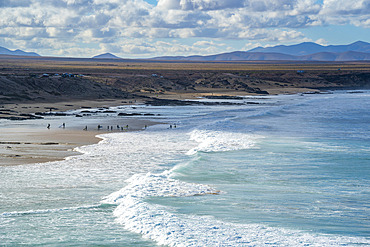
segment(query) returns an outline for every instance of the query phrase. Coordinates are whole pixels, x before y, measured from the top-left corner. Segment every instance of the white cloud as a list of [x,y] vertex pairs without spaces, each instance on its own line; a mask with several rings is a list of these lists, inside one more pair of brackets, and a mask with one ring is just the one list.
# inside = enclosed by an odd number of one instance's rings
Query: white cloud
[[257,30],[249,31],[249,30],[240,34],[240,38],[243,38],[248,40],[259,41],[280,42],[278,43],[285,42],[304,41],[305,37],[303,33],[293,30],[288,31],[277,29],[272,30],[268,29],[255,29]]
[[158,0],[157,7],[163,9],[180,9],[181,7],[180,8],[181,4],[180,6],[180,0]]
[[202,40],[204,41],[198,41],[193,44],[193,46],[226,46],[226,44],[225,43],[221,43],[219,44],[212,41],[208,41]]
[[246,51],[250,50],[254,48],[255,48],[263,46],[259,43],[247,43],[247,45],[246,43],[242,49],[240,50],[245,51]]
[[322,14],[327,15],[342,15],[340,16],[350,15],[369,14],[370,6],[370,1],[368,0],[324,0],[324,2],[321,15]]
[[325,19],[325,24],[333,24],[342,25],[349,24],[365,28],[370,28],[369,22],[370,16],[370,0],[324,0],[323,8],[320,13],[320,16]]
[[353,20],[351,23],[356,26],[359,27],[370,28],[370,15],[366,18],[360,18],[356,20]]
[[329,42],[323,38],[316,40],[315,43],[319,44],[324,46],[328,44]]

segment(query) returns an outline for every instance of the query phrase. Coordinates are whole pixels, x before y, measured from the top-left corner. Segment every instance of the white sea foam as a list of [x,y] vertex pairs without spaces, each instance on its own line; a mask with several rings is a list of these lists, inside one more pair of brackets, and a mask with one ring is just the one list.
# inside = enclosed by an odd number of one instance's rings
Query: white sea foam
[[199,143],[198,147],[193,148],[186,153],[190,155],[200,151],[205,152],[234,151],[232,150],[248,149],[254,146],[254,139],[262,137],[257,137],[250,134],[247,134],[235,132],[219,131],[199,130],[195,130],[190,133],[190,140],[193,140]]
[[207,185],[191,183],[184,182],[170,178],[173,172],[169,171],[165,171],[160,174],[156,174],[148,173],[144,175],[140,174],[136,174],[126,181],[128,185],[119,191],[118,191],[103,199],[103,203],[116,204],[126,204],[128,198],[143,199],[143,198],[156,196],[157,197],[180,197],[211,194],[216,194],[221,193]]
[[221,221],[209,216],[186,215],[173,212],[175,209],[157,204],[149,203],[144,200],[148,197],[179,197],[200,195],[217,194],[220,192],[207,185],[187,183],[176,180],[170,178],[171,172],[167,171],[157,175],[149,173],[144,175],[138,174],[127,180],[128,185],[119,191],[112,194],[104,199],[101,203],[114,204],[118,205],[113,214],[117,217],[117,222],[123,225],[128,230],[143,235],[143,237],[156,241],[159,245],[180,246],[264,246],[268,245],[279,246],[350,246],[356,244],[370,244],[370,241],[363,238],[357,238],[311,234],[296,230],[291,230],[273,227],[269,227],[257,224],[238,224]]
[[207,217],[178,215],[164,211],[160,206],[143,203],[130,208],[124,207],[117,208],[116,214],[120,215],[118,222],[124,224],[126,229],[141,234],[146,238],[152,239],[162,245],[177,246],[357,246],[357,244],[370,244],[366,239],[345,237],[329,236],[320,236],[297,231],[278,228],[267,227],[255,224],[239,224],[227,223]]
[[96,166],[103,166],[109,160],[109,167],[115,167],[120,168],[124,165],[125,170],[135,172],[139,168],[144,172],[151,171],[158,168],[161,165],[168,163],[177,158],[176,156],[181,155],[191,148],[192,143],[179,134],[176,138],[169,139],[168,129],[158,130],[152,131],[148,130],[144,132],[103,134],[98,137],[103,138],[103,140],[98,144],[86,146],[75,149],[85,155],[72,157],[74,160],[78,160],[79,164],[83,164],[83,161],[90,162],[88,165],[91,167],[91,159],[95,161]]

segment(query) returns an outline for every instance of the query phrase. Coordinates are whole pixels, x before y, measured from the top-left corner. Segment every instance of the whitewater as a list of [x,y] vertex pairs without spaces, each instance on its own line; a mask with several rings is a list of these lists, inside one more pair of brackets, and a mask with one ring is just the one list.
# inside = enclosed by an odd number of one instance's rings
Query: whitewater
[[32,245],[70,246],[245,246],[370,246],[370,111],[370,91],[357,91],[338,91],[322,94],[306,94],[267,96],[250,96],[240,100],[217,100],[230,102],[236,105],[152,106],[122,106],[111,109],[119,113],[141,112],[155,114],[158,124],[141,131],[104,134],[99,136],[102,140],[97,144],[75,148],[81,154],[59,161],[28,165],[0,167],[0,246]]

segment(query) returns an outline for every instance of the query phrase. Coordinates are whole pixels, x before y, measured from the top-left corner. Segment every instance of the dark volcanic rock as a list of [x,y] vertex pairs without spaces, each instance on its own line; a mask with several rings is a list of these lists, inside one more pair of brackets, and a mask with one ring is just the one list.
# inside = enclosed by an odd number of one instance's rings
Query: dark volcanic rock
[[23,116],[27,118],[28,119],[45,119],[43,117],[32,115],[34,114],[20,114],[20,116]]
[[140,116],[143,114],[139,113],[119,113],[118,116]]
[[242,105],[242,103],[221,102],[211,102],[191,101],[174,100],[164,99],[159,99],[153,98],[150,100],[146,101],[146,104],[156,106],[170,105],[175,106],[197,105]]
[[226,96],[204,96],[204,98],[211,99],[224,99],[237,100],[241,100],[245,99],[243,97],[235,96],[230,96],[224,95]]

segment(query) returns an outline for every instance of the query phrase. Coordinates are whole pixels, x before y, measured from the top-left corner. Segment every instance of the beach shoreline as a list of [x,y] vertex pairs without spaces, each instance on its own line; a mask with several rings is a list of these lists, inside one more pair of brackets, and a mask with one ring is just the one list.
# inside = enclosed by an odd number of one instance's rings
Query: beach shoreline
[[[0,119],[0,126],[1,130],[0,135],[0,166],[26,165],[40,163],[62,160],[68,157],[82,154],[74,150],[75,148],[83,146],[96,144],[102,140],[98,135],[110,133],[121,133],[129,131],[139,131],[144,130],[144,126],[150,126],[158,122],[146,119],[123,117],[106,117],[102,116],[92,117],[77,117],[74,115],[61,116],[50,114],[38,119],[16,120]],[[121,106],[120,101],[74,101],[76,102],[45,103],[17,104],[20,110],[24,114],[33,114],[38,110],[44,110],[44,113],[50,113],[46,108],[52,108],[52,111],[64,112],[72,110],[93,109],[104,107],[104,109],[115,106]],[[23,105],[27,105],[26,109]]]
[[[186,100],[196,100],[203,97],[212,96],[219,97],[226,96],[230,97],[257,96],[249,93],[215,89],[206,92],[178,93],[163,95],[158,95],[154,97],[147,96],[134,98],[130,100],[115,99],[95,100],[73,100],[57,102],[36,102],[3,104],[0,110],[0,124],[3,130],[0,134],[0,166],[6,166],[23,165],[48,162],[62,160],[71,156],[82,154],[73,150],[78,147],[95,144],[102,140],[96,135],[115,132],[132,131],[139,131],[144,129],[144,126],[150,126],[161,122],[139,117],[89,119],[84,117],[76,118],[76,114],[64,116],[57,114],[72,111],[89,111],[95,109],[108,110],[112,107],[142,105],[151,100],[158,100],[159,105],[163,103],[161,100],[170,105],[174,102],[179,105]],[[289,90],[285,88],[281,90],[270,91],[275,95],[306,93],[319,93],[322,91],[305,88],[296,88]],[[41,113],[40,119],[33,119],[33,116],[39,116],[35,113]],[[13,113],[14,120],[9,120],[9,113]],[[130,129],[123,129],[122,126],[130,126]],[[51,128],[47,130],[47,125],[51,123]],[[64,129],[62,126],[64,122],[67,122]],[[97,129],[98,124],[103,128]],[[82,130],[87,127],[87,131]],[[119,129],[115,126],[121,126]]]
[[4,166],[25,165],[37,163],[44,163],[52,161],[64,160],[66,157],[79,155],[80,153],[73,150],[77,147],[98,143],[101,139],[97,137],[97,133],[89,132],[85,132],[74,130],[56,130],[46,131],[38,129],[27,130],[18,128],[13,128],[12,130],[1,136],[0,149],[0,155],[1,157],[0,166]]

